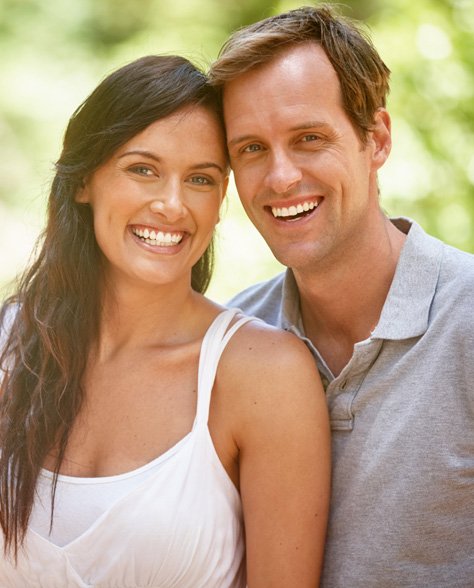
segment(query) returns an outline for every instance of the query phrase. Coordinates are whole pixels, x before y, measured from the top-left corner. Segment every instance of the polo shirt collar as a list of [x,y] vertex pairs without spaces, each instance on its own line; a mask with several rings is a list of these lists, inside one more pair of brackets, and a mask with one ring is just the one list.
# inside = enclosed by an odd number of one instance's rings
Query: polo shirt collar
[[300,300],[298,288],[292,270],[287,267],[283,282],[280,324],[283,329],[292,331],[300,336],[304,336],[304,331],[300,309]]
[[407,233],[407,238],[402,249],[393,280],[378,323],[372,334],[372,338],[398,340],[421,336],[428,328],[430,310],[435,293],[438,281],[443,251],[443,246],[442,242],[426,234],[419,225],[410,219],[400,218],[391,220],[402,232]]
[[[407,234],[407,238],[402,249],[393,280],[378,323],[370,338],[398,340],[420,336],[425,332],[428,326],[430,308],[435,294],[440,270],[443,250],[442,242],[426,234],[416,222],[407,218],[390,219],[401,231]],[[305,337],[300,310],[299,292],[292,271],[288,268],[284,276],[280,322],[281,327],[297,334],[301,337]]]

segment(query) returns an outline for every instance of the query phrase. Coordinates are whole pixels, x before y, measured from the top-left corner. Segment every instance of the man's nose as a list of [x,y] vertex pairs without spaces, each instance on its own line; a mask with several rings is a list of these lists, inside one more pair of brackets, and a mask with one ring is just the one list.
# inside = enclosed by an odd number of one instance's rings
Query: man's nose
[[277,152],[274,152],[269,160],[269,168],[266,175],[265,181],[266,187],[270,189],[277,194],[283,194],[300,182],[302,178],[302,173],[300,168],[292,158],[290,154],[286,153],[283,149]]

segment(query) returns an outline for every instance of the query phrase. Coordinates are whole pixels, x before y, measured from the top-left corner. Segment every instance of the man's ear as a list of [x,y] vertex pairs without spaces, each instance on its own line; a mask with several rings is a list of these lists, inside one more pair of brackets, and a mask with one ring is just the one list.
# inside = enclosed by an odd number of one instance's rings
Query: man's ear
[[385,108],[379,108],[375,113],[373,130],[370,133],[371,139],[373,143],[373,151],[372,160],[375,171],[376,170],[383,166],[391,151],[392,142],[391,139],[391,120],[389,114]]

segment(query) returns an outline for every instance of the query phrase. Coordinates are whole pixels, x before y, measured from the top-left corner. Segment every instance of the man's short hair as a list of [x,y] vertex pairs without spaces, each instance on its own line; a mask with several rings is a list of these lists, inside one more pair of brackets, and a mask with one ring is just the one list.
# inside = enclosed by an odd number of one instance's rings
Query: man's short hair
[[363,31],[360,25],[336,13],[335,9],[327,5],[315,7],[306,6],[265,19],[234,32],[221,49],[219,56],[212,66],[209,73],[212,84],[222,89],[226,84],[246,72],[270,61],[280,53],[296,45],[313,42],[321,46],[335,70],[340,83],[344,110],[364,143],[368,132],[372,129],[377,108],[385,107],[388,92],[390,71],[380,57],[367,34]]

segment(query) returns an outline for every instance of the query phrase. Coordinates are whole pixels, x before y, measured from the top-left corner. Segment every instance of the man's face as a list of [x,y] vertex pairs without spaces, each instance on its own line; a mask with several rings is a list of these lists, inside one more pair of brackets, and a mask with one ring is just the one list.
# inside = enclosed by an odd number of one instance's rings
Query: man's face
[[390,149],[390,123],[387,113],[382,109],[376,116],[375,130],[369,134],[367,144],[363,144],[343,108],[340,86],[336,73],[322,49],[314,42],[287,49],[268,63],[241,75],[224,87],[224,111],[229,149],[238,192],[248,216],[266,240],[276,258],[282,263],[301,272],[343,260],[370,234],[371,227],[380,222],[376,172],[385,160]]

